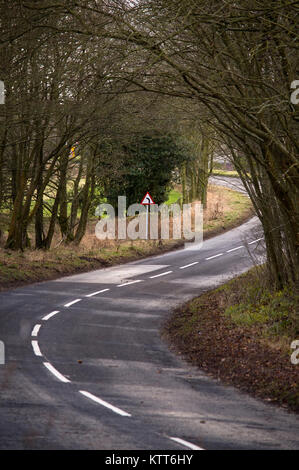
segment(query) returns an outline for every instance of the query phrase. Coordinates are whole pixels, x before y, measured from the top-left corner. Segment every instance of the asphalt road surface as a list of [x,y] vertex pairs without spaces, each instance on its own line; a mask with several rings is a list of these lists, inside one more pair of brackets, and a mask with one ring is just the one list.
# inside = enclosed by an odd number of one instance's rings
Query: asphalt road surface
[[297,416],[272,405],[253,398],[213,379],[189,365],[169,351],[160,338],[160,328],[172,308],[246,270],[255,262],[261,262],[264,250],[261,229],[257,219],[253,218],[241,227],[206,241],[200,249],[181,250],[116,267],[99,270],[15,289],[0,294],[0,338],[5,344],[5,364],[0,366],[0,449],[91,449],[116,450],[287,449],[298,449],[299,421]]

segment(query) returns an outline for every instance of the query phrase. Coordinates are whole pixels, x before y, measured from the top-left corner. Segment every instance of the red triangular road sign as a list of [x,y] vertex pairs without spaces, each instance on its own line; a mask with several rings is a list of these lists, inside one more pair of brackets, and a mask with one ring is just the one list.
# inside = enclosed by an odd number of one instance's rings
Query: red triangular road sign
[[149,193],[148,191],[142,200],[141,203],[143,205],[151,205],[155,204],[150,194]]

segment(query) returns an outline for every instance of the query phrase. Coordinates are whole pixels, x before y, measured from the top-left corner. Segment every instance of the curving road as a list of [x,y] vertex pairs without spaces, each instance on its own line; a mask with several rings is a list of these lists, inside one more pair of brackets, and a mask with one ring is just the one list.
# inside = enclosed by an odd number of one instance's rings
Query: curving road
[[0,338],[6,345],[6,365],[0,365],[0,449],[79,449],[128,450],[248,449],[298,449],[299,420],[296,416],[274,406],[252,398],[207,376],[170,352],[160,338],[159,330],[171,308],[203,292],[248,269],[255,260],[259,263],[263,254],[261,229],[257,219],[253,218],[241,227],[206,241],[200,250],[181,250],[124,265],[63,278],[5,292],[0,294]]

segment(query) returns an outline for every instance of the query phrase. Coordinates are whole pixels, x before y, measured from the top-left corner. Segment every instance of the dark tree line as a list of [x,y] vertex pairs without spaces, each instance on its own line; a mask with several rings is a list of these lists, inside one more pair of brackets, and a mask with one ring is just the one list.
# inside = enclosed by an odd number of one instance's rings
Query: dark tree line
[[[159,96],[164,110],[167,102],[172,113],[179,100],[188,110],[185,119],[196,123],[196,142],[201,146],[200,163],[193,170],[191,164],[181,166],[183,185],[189,182],[189,195],[196,192],[196,181],[206,181],[212,149],[219,149],[232,160],[249,193],[264,228],[270,278],[277,287],[298,281],[299,255],[299,216],[298,109],[290,100],[291,84],[298,77],[298,4],[290,0],[247,0],[235,1],[179,0],[100,1],[93,0],[69,1],[22,2],[5,10],[3,20],[4,25],[1,43],[1,72],[8,84],[5,112],[5,124],[1,126],[1,194],[8,190],[5,172],[9,171],[14,204],[8,246],[22,246],[26,241],[26,224],[41,212],[42,196],[47,185],[53,184],[53,174],[59,174],[56,205],[60,224],[66,216],[64,202],[66,190],[63,178],[71,144],[75,141],[85,142],[89,152],[84,153],[85,196],[88,200],[96,183],[92,177],[97,160],[90,156],[97,151],[95,135],[103,123],[102,116],[113,115],[132,99],[135,104],[146,93],[152,98],[143,98],[150,103],[153,96]],[[180,116],[176,124],[181,134],[187,137],[189,130]],[[113,121],[118,128],[125,124],[121,119]]]

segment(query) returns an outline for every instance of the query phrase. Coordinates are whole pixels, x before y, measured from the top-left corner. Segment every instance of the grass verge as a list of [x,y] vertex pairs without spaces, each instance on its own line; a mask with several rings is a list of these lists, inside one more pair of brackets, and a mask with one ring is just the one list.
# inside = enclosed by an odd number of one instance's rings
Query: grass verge
[[299,339],[299,325],[298,321],[299,301],[298,294],[290,287],[280,291],[272,291],[263,281],[266,277],[262,267],[252,269],[241,276],[230,281],[218,289],[205,293],[177,309],[167,321],[163,331],[163,337],[172,347],[189,361],[211,375],[223,381],[264,400],[287,408],[295,412],[299,412],[299,366],[291,363],[291,354],[295,351],[289,348],[293,340]]
[[[68,275],[123,263],[177,249],[183,246],[185,240],[156,240],[116,241],[112,240],[100,241],[95,236],[95,226],[98,221],[94,219],[89,222],[85,236],[79,246],[60,244],[59,233],[56,233],[52,248],[48,251],[28,249],[23,252],[17,252],[0,248],[0,291],[29,283],[58,278],[64,275]],[[204,235],[205,239],[234,227],[248,219],[253,215],[251,203],[248,199],[239,193],[219,186],[210,186],[208,196],[208,206],[204,213]],[[2,217],[2,227],[9,219]],[[34,232],[28,234],[33,238]]]
[[220,176],[235,177],[239,178],[238,172],[235,170],[229,170],[219,169],[215,169],[212,171],[212,175]]

